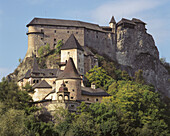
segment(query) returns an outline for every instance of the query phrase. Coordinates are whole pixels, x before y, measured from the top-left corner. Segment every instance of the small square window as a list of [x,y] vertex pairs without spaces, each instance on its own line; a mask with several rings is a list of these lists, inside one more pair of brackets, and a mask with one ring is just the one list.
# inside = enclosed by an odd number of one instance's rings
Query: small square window
[[66,32],[69,33],[69,31]]
[[68,81],[65,81],[65,83],[68,83]]
[[73,99],[73,97],[70,98]]
[[42,41],[44,38],[41,38]]

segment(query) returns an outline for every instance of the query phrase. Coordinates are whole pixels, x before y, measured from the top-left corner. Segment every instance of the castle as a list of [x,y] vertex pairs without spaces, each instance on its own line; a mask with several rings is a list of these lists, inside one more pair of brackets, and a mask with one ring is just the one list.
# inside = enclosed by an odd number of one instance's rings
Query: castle
[[[83,48],[79,43],[73,34],[71,34],[67,41],[65,43],[61,48],[61,61],[62,65],[61,65],[60,69],[40,69],[37,64],[36,55],[32,54],[34,58],[32,68],[26,72],[26,74],[18,81],[18,85],[22,88],[23,87],[28,83],[33,87],[34,92],[30,92],[29,95],[31,95],[34,102],[38,105],[45,107],[50,111],[56,110],[55,109],[55,107],[59,107],[68,108],[70,112],[71,111],[76,111],[76,107],[79,106],[82,101],[83,101],[87,104],[88,104],[96,102],[101,102],[103,96],[104,97],[108,96],[110,95],[103,90],[99,88],[95,89],[95,85],[92,84],[91,87],[85,87],[83,83],[84,69],[84,53],[87,52]],[[96,59],[95,64],[98,65],[98,61]],[[91,64],[90,61],[89,64]]]
[[80,21],[68,20],[55,19],[35,18],[28,24],[27,23],[28,31],[27,33],[28,37],[28,48],[27,52],[26,57],[32,56],[32,52],[35,51],[38,56],[37,51],[39,47],[44,45],[49,44],[51,49],[55,48],[56,45],[58,40],[62,40],[64,44],[68,38],[69,38],[71,34],[75,34],[74,35],[80,44],[80,45],[84,47],[88,47],[97,51],[100,55],[104,55],[108,56],[111,60],[115,60],[117,59],[117,55],[116,53],[118,49],[117,44],[124,35],[123,30],[128,28],[130,29],[134,29],[137,31],[144,32],[145,34],[146,30],[145,26],[146,24],[144,22],[138,19],[134,18],[131,20],[126,19],[122,18],[117,24],[113,16],[109,22],[109,26],[100,26],[96,24],[89,23]]
[[[28,29],[28,48],[27,52],[26,57],[34,56],[34,60],[33,64],[32,69],[28,70],[24,77],[18,81],[18,85],[21,87],[25,86],[27,82],[28,83],[33,86],[34,93],[30,93],[35,103],[45,106],[49,110],[54,110],[56,106],[61,106],[67,108],[71,111],[76,111],[76,107],[83,101],[87,103],[101,102],[102,98],[110,95],[100,88],[96,89],[94,84],[90,87],[85,87],[83,83],[84,78],[83,77],[85,73],[95,66],[98,66],[98,61],[94,54],[91,51],[91,49],[97,51],[97,53],[101,55],[105,55],[112,60],[116,60],[118,55],[122,55],[117,51],[120,50],[117,44],[123,35],[123,29],[132,29],[136,30],[140,32],[146,33],[145,23],[138,19],[133,18],[132,20],[123,19],[117,23],[113,16],[108,26],[101,26],[94,24],[79,21],[67,20],[51,19],[35,18],[27,25]],[[64,44],[61,49],[60,69],[40,69],[37,64],[35,56],[38,56],[38,52],[39,47],[49,44],[51,49],[54,49],[56,45],[58,40],[62,40]]]

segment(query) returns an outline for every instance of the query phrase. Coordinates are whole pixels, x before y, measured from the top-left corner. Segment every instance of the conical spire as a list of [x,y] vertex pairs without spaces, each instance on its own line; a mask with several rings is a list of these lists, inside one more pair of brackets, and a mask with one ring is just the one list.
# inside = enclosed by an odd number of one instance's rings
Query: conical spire
[[59,75],[57,79],[81,79],[75,66],[72,58],[70,57],[62,74]]
[[113,15],[109,23],[113,23],[116,24],[116,22],[114,18],[114,17]]
[[71,34],[71,35],[65,43],[61,48],[61,50],[74,49],[78,49],[83,51],[83,49],[73,34]]
[[33,57],[33,65],[32,72],[39,72],[38,63],[37,65],[36,55],[32,53]]

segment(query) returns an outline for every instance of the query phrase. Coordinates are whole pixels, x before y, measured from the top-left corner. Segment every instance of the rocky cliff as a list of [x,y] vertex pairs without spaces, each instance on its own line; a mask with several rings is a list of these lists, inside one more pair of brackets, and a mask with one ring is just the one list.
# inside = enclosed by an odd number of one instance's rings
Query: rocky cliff
[[155,88],[165,95],[169,97],[170,97],[170,76],[167,70],[160,61],[159,58],[159,53],[156,46],[154,41],[151,35],[143,31],[139,31],[135,29],[126,28],[119,31],[117,31],[117,36],[118,34],[117,41],[116,54],[117,62],[121,65],[122,69],[123,69],[127,70],[130,75],[134,75],[134,72],[138,70],[138,69],[142,69],[143,71],[143,75],[145,79],[146,82],[155,86]]
[[[115,32],[114,43],[113,45],[109,44],[108,46],[114,46],[114,51],[116,52],[110,52],[106,54],[108,57],[112,56],[116,56],[116,60],[120,65],[120,69],[128,71],[129,75],[134,76],[135,70],[136,72],[139,68],[143,70],[143,75],[145,79],[146,83],[154,85],[156,89],[162,92],[162,93],[170,98],[170,76],[167,70],[161,62],[160,63],[159,57],[159,53],[155,44],[154,40],[152,36],[146,32],[145,25],[145,23],[139,20],[135,19],[129,20],[123,19],[118,23],[116,24],[117,28]],[[23,63],[21,63],[15,71],[7,77],[10,79],[18,80],[19,79],[25,74],[27,70],[31,68],[32,63],[32,59],[31,57],[29,58],[25,58]],[[56,62],[59,62],[60,58],[54,54],[50,54],[50,55],[43,58],[39,59],[39,62],[42,67],[49,68],[57,68],[58,66]],[[101,54],[101,51],[97,48],[99,50],[94,50],[99,54]],[[101,47],[105,48],[107,47],[103,46]],[[115,58],[111,59],[115,61]]]

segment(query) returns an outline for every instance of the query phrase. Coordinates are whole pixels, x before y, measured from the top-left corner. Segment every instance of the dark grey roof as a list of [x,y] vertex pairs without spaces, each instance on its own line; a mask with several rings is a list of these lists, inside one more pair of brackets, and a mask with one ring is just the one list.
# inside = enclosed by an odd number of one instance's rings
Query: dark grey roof
[[36,57],[37,56],[33,55],[33,61],[32,72],[35,73],[39,73],[40,72],[38,66],[37,62]]
[[82,95],[96,96],[110,96],[108,93],[103,90],[99,88],[95,89],[88,87],[81,87],[82,89]]
[[73,34],[71,34],[67,41],[65,43],[61,48],[61,50],[74,49],[78,49],[83,51],[83,49]]
[[99,25],[85,22],[73,20],[67,20],[57,19],[41,18],[34,18],[28,25],[27,23],[27,27],[33,25],[45,25],[60,26],[64,26],[68,27],[66,26],[75,27],[81,27],[95,30],[102,31],[103,31],[100,27]]
[[69,59],[63,72],[63,73],[60,74],[57,79],[81,79],[75,66],[72,58],[69,58]]
[[133,18],[132,17],[132,21],[135,23],[141,23],[146,25],[147,24],[139,19]]
[[81,93],[82,95],[95,96],[110,96],[108,93],[104,92],[89,92],[84,90],[83,89]]
[[133,21],[123,18],[117,23],[117,27],[118,26],[122,24],[125,23],[133,25],[136,25]]
[[45,80],[43,80],[33,86],[32,88],[34,89],[37,88],[52,88],[52,86],[48,84]]
[[113,23],[116,24],[116,22],[114,18],[114,17],[113,15],[109,23]]

